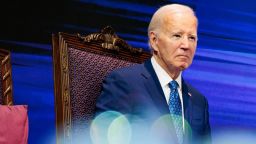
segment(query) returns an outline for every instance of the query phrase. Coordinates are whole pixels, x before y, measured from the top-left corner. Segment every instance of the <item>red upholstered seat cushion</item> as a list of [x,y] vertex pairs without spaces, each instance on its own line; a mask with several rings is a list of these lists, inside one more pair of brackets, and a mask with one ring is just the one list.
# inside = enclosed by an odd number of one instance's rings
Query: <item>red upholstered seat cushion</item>
[[8,106],[4,105],[0,105],[0,144],[27,144],[28,142],[28,123],[27,106],[25,105]]

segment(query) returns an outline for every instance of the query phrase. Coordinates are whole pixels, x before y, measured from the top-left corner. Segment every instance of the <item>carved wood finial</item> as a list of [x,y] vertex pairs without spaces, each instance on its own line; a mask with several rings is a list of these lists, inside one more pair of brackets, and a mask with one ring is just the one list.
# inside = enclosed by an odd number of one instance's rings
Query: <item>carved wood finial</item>
[[100,33],[96,33],[90,34],[86,36],[82,36],[79,34],[77,34],[78,38],[82,40],[82,41],[86,43],[91,42],[97,42],[101,43],[102,48],[109,49],[118,52],[122,49],[126,50],[132,53],[138,53],[136,54],[142,53],[143,50],[140,48],[134,48],[129,45],[126,41],[118,37],[115,33],[114,29],[110,26],[107,26],[102,29],[101,29]]

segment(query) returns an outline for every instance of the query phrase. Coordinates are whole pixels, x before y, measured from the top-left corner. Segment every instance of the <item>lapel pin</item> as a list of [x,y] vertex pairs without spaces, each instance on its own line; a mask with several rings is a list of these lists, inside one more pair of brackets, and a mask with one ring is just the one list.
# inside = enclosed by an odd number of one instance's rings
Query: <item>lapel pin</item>
[[188,94],[191,98],[192,94],[189,92],[188,93]]

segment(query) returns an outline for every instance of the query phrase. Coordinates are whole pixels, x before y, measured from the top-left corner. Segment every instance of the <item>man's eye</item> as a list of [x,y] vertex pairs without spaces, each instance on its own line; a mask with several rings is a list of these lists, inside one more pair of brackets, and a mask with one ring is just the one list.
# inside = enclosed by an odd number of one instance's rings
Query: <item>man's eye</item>
[[190,36],[189,39],[190,40],[192,41],[196,41],[196,37],[194,36]]
[[177,34],[174,34],[173,37],[176,38],[181,38],[181,35]]

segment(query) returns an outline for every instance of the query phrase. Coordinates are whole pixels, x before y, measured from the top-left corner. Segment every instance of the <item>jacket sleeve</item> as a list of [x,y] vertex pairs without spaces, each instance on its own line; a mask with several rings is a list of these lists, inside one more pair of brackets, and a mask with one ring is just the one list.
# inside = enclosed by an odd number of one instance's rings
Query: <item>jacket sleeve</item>
[[102,89],[100,96],[97,98],[96,107],[96,115],[106,111],[117,111],[123,114],[127,114],[130,113],[132,108],[131,109],[129,94],[130,93],[132,88],[131,87],[128,82],[126,78],[118,73],[119,72],[112,72],[107,76],[103,82]]

